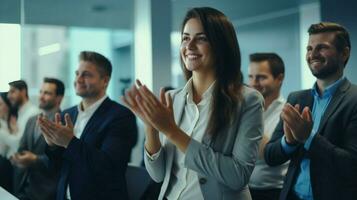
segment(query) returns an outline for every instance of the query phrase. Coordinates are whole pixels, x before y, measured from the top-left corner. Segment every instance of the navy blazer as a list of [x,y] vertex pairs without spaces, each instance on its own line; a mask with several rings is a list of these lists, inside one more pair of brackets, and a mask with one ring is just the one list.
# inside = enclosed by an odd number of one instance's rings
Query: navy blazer
[[[89,120],[81,135],[80,139],[74,137],[69,144],[67,148],[54,148],[48,147],[46,152],[49,156],[50,162],[49,164],[53,167],[60,168],[61,172],[57,190],[57,200],[64,200],[66,197],[66,190],[69,183],[71,196],[71,200],[92,200],[103,199],[107,200],[116,199],[128,199],[125,175],[128,161],[129,162],[132,148],[136,144],[137,136],[137,129],[135,117],[131,111],[108,98],[106,98]],[[77,105],[62,112],[62,120],[64,114],[68,113],[75,124],[78,113]]]
[[[301,160],[306,157],[310,159],[310,172],[312,191],[314,200],[334,200],[338,199],[349,200],[354,200],[357,196],[357,105],[357,86],[352,84],[346,79],[341,84],[333,96],[325,112],[322,117],[320,125],[308,151],[303,148],[303,144],[299,145],[297,150],[293,154],[289,155],[285,154],[281,147],[281,138],[284,135],[282,119],[278,124],[269,143],[265,146],[265,159],[267,163],[272,166],[280,165],[288,160],[291,160],[280,197],[280,200],[287,200],[291,199],[289,196],[293,189],[294,184],[299,173]],[[307,105],[312,111],[313,101],[311,90],[304,90],[289,94],[287,102],[293,105],[300,104],[301,110]]]

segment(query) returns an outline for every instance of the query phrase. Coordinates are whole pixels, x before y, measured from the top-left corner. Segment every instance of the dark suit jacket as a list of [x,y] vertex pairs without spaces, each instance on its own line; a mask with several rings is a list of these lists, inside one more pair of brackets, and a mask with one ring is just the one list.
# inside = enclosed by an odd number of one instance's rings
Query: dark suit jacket
[[[282,164],[288,160],[291,160],[280,197],[281,200],[289,199],[288,196],[292,190],[300,169],[301,160],[305,157],[310,158],[310,173],[313,196],[314,200],[334,200],[339,199],[348,200],[357,199],[357,86],[352,84],[346,79],[341,84],[333,96],[325,112],[322,117],[320,125],[316,135],[313,139],[309,150],[305,151],[301,143],[296,152],[291,155],[286,155],[283,151],[281,145],[281,138],[284,134],[282,121],[280,121],[270,141],[265,148],[265,160],[269,165],[274,166]],[[310,89],[293,93],[289,95],[287,102],[293,105],[300,104],[302,109],[307,105],[312,111],[313,99]]]
[[[53,149],[49,147],[47,150],[52,167],[57,167],[61,168],[61,173],[57,191],[57,200],[64,200],[66,196],[66,190],[69,183],[71,196],[71,200],[97,200],[126,199],[128,198],[125,175],[127,164],[130,158],[132,147],[135,145],[137,137],[137,128],[135,118],[131,111],[108,98],[106,98],[89,120],[80,138],[81,139],[73,138],[66,149],[62,148],[57,148]],[[62,112],[62,114],[68,113],[75,124],[78,112],[77,105],[71,108]]]
[[25,197],[29,199],[36,200],[51,200],[55,199],[57,185],[59,172],[58,170],[47,168],[48,157],[45,153],[46,143],[42,135],[37,138],[34,138],[36,131],[37,116],[33,116],[27,122],[23,137],[22,137],[18,151],[20,152],[25,150],[30,151],[38,156],[38,160],[35,164],[28,168],[23,170],[15,167],[14,177],[15,185],[14,183],[15,194],[20,198]]

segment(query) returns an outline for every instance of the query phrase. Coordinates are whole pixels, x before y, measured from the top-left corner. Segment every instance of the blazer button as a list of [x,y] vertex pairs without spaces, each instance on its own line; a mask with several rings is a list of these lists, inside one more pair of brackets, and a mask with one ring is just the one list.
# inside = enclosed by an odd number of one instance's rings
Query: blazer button
[[200,184],[204,184],[208,181],[204,178],[200,178],[199,181]]

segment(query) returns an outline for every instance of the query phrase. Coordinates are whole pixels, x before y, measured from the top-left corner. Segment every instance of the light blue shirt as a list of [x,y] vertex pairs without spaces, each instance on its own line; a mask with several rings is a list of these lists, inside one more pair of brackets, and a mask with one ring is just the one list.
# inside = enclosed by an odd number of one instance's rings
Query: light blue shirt
[[[340,84],[345,78],[341,78],[334,83],[327,87],[322,95],[319,95],[317,86],[316,82],[313,87],[311,92],[314,99],[313,108],[312,110],[313,126],[311,133],[309,137],[305,142],[303,147],[307,150],[309,150],[311,143],[317,132],[319,128],[322,117],[326,110],[336,90]],[[300,165],[300,172],[297,178],[293,189],[295,193],[300,199],[309,200],[313,200],[313,196],[310,177],[310,159],[304,157]],[[280,142],[285,153],[290,154],[296,150],[297,146],[288,145],[286,142],[285,135]]]

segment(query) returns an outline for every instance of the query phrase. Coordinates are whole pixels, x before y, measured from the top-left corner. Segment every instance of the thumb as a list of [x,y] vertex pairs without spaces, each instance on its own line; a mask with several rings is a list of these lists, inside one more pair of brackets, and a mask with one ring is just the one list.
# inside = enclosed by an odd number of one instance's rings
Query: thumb
[[59,113],[56,113],[55,116],[55,124],[61,125],[61,117]]
[[67,112],[65,115],[65,122],[66,124],[65,125],[70,128],[73,128],[73,124],[69,114]]
[[168,91],[165,95],[166,101],[166,105],[172,112],[173,108],[173,104],[172,99]]
[[164,89],[162,88],[160,88],[160,99],[161,103],[165,105],[166,107],[167,105],[167,103]]
[[306,120],[310,122],[312,122],[312,114],[310,109],[308,108],[310,107],[305,107],[303,111],[303,115]]

